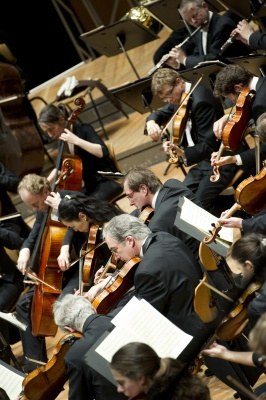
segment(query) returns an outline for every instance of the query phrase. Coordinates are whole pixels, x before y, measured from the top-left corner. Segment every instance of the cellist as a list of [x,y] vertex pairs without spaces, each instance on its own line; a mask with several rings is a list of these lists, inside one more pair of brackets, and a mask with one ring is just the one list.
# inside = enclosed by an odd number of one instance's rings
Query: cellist
[[[40,126],[45,133],[52,139],[66,142],[69,148],[69,152],[80,157],[82,162],[82,177],[84,184],[82,191],[87,195],[91,195],[99,199],[110,201],[122,192],[121,185],[114,180],[102,176],[96,171],[108,171],[117,172],[115,166],[108,153],[108,150],[105,144],[90,124],[77,121],[73,124],[73,132],[66,128],[66,124],[68,117],[67,108],[63,105],[56,106],[51,104],[45,106],[41,111],[38,120]],[[48,178],[50,182],[54,179],[53,171]]]
[[[36,213],[36,219],[29,235],[22,245],[17,263],[17,268],[24,276],[27,272],[38,236],[40,230],[47,211],[50,205],[54,212],[51,213],[51,220],[56,218],[56,211],[61,198],[68,194],[74,193],[70,191],[60,191],[57,196],[53,192],[51,195],[51,189],[47,178],[34,174],[28,174],[23,177],[18,186],[18,192],[23,202],[27,205],[33,208]],[[43,362],[47,361],[45,342],[45,337],[33,336],[31,322],[31,307],[35,289],[33,285],[19,300],[16,305],[16,314],[18,319],[28,325],[26,332],[21,332],[21,336],[24,355],[24,371],[29,372],[39,366],[37,363],[27,360],[31,359]],[[74,288],[78,286],[78,269],[75,265],[72,269],[68,269],[68,265],[58,265],[58,271],[63,271],[63,293],[73,293]],[[37,258],[33,262],[33,267],[38,273],[40,255],[38,250]]]
[[[193,166],[186,175],[184,182],[188,188],[194,192],[198,201],[202,204],[202,207],[213,213],[215,204],[219,194],[227,185],[232,178],[232,173],[231,168],[225,168],[222,172],[222,176],[220,180],[214,184],[209,180],[212,173],[212,167],[209,161],[210,155],[218,149],[219,145],[213,133],[213,125],[215,121],[223,115],[223,108],[221,103],[214,96],[211,90],[205,87],[200,83],[191,94],[188,104],[189,110],[188,121],[183,132],[180,132],[181,138],[180,143],[177,147],[168,141],[163,142],[164,149],[168,154],[170,147],[174,147],[174,151],[184,162],[188,166]],[[189,91],[191,85],[183,79],[179,73],[170,69],[162,68],[155,73],[152,77],[152,92],[168,104],[162,108],[151,113],[147,120],[146,128],[148,133],[152,140],[159,140],[161,130],[160,125],[163,125],[173,114],[180,103],[182,94]]]

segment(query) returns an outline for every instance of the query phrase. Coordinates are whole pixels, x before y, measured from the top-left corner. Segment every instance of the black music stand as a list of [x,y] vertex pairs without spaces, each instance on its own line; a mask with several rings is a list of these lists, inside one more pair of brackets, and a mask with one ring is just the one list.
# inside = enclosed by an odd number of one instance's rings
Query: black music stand
[[122,51],[125,55],[138,79],[140,78],[134,66],[127,53],[128,50],[132,49],[158,38],[157,34],[143,26],[142,24],[135,20],[129,19],[124,19],[106,27],[102,26],[91,31],[81,35],[80,38],[86,42],[86,44],[94,48],[99,53],[110,57],[118,54]]
[[171,29],[176,31],[185,27],[184,21],[182,20],[178,11],[178,6],[179,8],[180,1],[166,0],[155,0],[142,5],[150,12],[151,16],[152,15],[162,23]]
[[232,63],[234,63],[242,66],[248,70],[248,71],[254,75],[259,77],[261,76],[265,76],[266,64],[266,54],[251,54],[251,55],[247,57],[243,57],[229,58],[227,59]]
[[212,90],[213,90],[216,75],[226,64],[217,60],[215,61],[203,62],[198,64],[194,68],[185,70],[184,71],[180,71],[180,75],[186,80],[190,82],[195,83],[202,77],[202,80],[200,84]]
[[151,77],[147,77],[138,80],[132,83],[124,85],[112,90],[112,92],[118,99],[126,104],[133,109],[141,114],[146,114],[144,113],[150,112],[163,106],[164,104],[161,99],[157,96],[153,96],[151,89]]

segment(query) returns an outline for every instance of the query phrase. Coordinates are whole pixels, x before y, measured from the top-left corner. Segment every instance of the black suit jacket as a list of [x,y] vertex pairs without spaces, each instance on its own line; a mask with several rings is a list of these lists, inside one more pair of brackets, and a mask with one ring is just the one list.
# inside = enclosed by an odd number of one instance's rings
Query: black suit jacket
[[[191,68],[201,62],[206,61],[212,61],[218,59],[221,48],[228,38],[229,38],[232,31],[236,26],[239,18],[230,11],[227,11],[224,15],[220,15],[215,12],[214,11],[208,27],[207,42],[207,51],[205,55],[202,47],[202,32],[200,31],[196,34],[193,40],[195,45],[194,49],[193,54],[187,56],[186,61],[186,68]],[[236,43],[232,44],[222,56],[222,58],[231,57],[235,57],[247,54],[249,53],[249,47],[238,41]]]
[[[219,100],[215,98],[211,90],[203,86],[199,85],[194,91],[191,96],[190,109],[190,118],[192,123],[191,134],[195,146],[187,147],[186,137],[184,133],[182,144],[185,148],[185,156],[187,160],[187,165],[192,165],[204,159],[209,160],[212,152],[218,150],[219,145],[213,132],[213,123],[220,118],[224,114],[222,105]],[[146,121],[153,120],[160,125],[166,123],[177,109],[177,106],[170,104],[158,110],[151,113]]]
[[159,192],[155,205],[154,214],[149,223],[149,228],[154,232],[163,231],[168,232],[182,240],[193,252],[196,255],[198,255],[199,242],[182,231],[174,224],[176,216],[178,209],[178,204],[179,200],[182,196],[186,197],[192,201],[197,203],[196,198],[193,192],[189,189],[188,189],[184,183],[176,179],[168,179],[163,185]]

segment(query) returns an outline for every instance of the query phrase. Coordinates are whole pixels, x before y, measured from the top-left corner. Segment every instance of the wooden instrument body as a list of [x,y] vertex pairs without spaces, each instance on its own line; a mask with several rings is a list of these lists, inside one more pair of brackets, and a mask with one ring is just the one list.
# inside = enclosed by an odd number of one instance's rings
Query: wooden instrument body
[[65,154],[63,157],[62,161],[60,174],[59,181],[57,186],[58,190],[65,190],[82,191],[82,163],[81,158],[75,155]]
[[236,105],[236,110],[233,116],[233,118],[228,120],[226,124],[222,133],[222,142],[225,149],[233,151],[237,151],[243,137],[245,131],[251,118],[251,102],[255,92],[249,89],[245,89],[240,92]]
[[22,383],[23,389],[23,395],[22,400],[49,400],[55,399],[63,389],[63,387],[68,378],[65,368],[64,357],[67,352],[74,342],[82,336],[79,332],[73,332],[63,336],[57,344],[54,350],[54,354],[47,364],[36,369],[29,373],[24,379]]
[[47,283],[53,286],[56,290],[54,290],[47,286],[42,284],[36,285],[31,309],[32,331],[33,335],[38,336],[55,336],[57,330],[57,326],[54,321],[53,314],[53,305],[61,292],[63,273],[59,268],[57,260],[65,233],[67,228],[60,223],[49,220],[46,224],[42,240],[40,264],[39,265],[38,277]]
[[82,270],[82,281],[85,285],[89,283],[97,260],[98,252],[98,247],[94,250],[92,250],[96,247],[99,237],[99,233],[101,229],[99,225],[92,225],[90,227],[86,251],[88,252],[85,256],[84,262]]
[[118,270],[113,278],[110,277],[111,285],[102,290],[102,292],[93,300],[92,304],[93,306],[99,314],[105,314],[109,312],[121,299],[126,292],[134,285],[134,275],[137,267],[141,259],[137,257],[134,257],[123,265],[120,270]]
[[33,119],[35,117],[34,112],[24,92],[22,79],[16,67],[6,63],[0,63],[0,127],[0,159],[9,170],[19,176],[23,176],[29,173],[40,173],[43,167],[44,161],[44,147],[36,124]]
[[256,215],[261,211],[266,208],[266,168],[265,163],[262,169],[259,174],[250,177],[241,182],[237,187],[235,191],[235,197],[236,201],[240,204],[242,209],[246,212],[251,215]]
[[182,105],[173,121],[172,127],[171,142],[173,144],[180,146],[183,140],[184,135],[186,126],[187,124],[189,113],[189,101],[190,97],[187,92],[182,93],[181,102]]

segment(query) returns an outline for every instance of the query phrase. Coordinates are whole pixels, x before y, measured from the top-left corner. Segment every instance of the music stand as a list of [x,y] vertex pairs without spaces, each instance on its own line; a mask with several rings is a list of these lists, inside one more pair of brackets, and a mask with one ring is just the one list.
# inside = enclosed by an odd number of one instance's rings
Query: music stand
[[190,82],[193,84],[197,82],[199,78],[203,77],[201,83],[201,84],[210,89],[213,90],[216,75],[226,64],[223,63],[217,60],[215,61],[203,62],[198,64],[198,65],[191,69],[183,70],[185,71],[180,71],[180,75],[186,80]]
[[253,7],[250,0],[240,0],[242,1],[236,0],[231,0],[229,1],[223,0],[223,3],[231,10],[240,16],[241,18],[248,19],[250,18],[252,13],[257,17],[261,17],[266,15],[266,11],[264,3],[260,5],[259,6],[255,11]]
[[121,86],[112,90],[112,92],[119,100],[123,102],[130,107],[141,114],[144,114],[151,111],[159,108],[164,105],[163,101],[157,96],[153,96],[151,89],[151,77],[147,77],[138,80],[132,83]]
[[229,58],[227,59],[232,63],[240,65],[247,69],[249,72],[256,76],[265,76],[265,74],[262,67],[266,67],[266,59],[265,54],[252,54],[247,57],[243,57]]
[[138,79],[140,78],[134,66],[127,53],[128,50],[132,49],[158,38],[157,34],[143,26],[142,24],[135,20],[129,19],[124,19],[106,27],[102,26],[86,33],[83,33],[80,37],[86,44],[94,48],[99,53],[110,57],[119,54],[122,50],[125,55]]
[[153,16],[163,24],[171,29],[176,31],[185,27],[184,21],[180,17],[180,13],[179,15],[178,9],[180,2],[175,1],[171,0],[155,0],[143,5],[150,13]]

